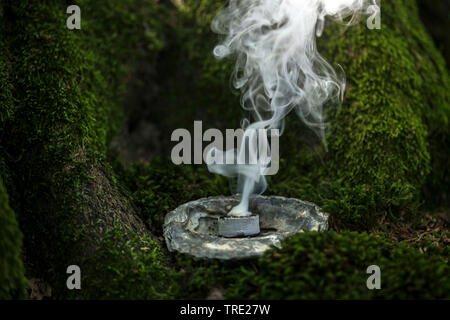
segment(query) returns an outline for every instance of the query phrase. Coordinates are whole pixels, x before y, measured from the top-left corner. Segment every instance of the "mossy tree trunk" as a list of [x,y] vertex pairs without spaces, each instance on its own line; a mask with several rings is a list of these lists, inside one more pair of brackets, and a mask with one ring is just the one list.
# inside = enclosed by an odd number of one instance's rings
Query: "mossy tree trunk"
[[126,78],[131,75],[132,57],[137,59],[141,53],[150,60],[163,44],[158,25],[147,24],[148,15],[166,14],[167,8],[153,1],[146,2],[145,6],[139,6],[139,1],[110,1],[101,5],[96,1],[76,1],[82,9],[82,29],[70,31],[66,26],[67,13],[64,2],[54,0],[45,2],[27,1],[2,1],[0,9],[3,14],[1,23],[2,43],[0,58],[2,80],[0,108],[1,130],[0,166],[11,200],[11,204],[18,216],[23,233],[27,260],[32,262],[31,275],[43,278],[51,282],[56,296],[64,296],[67,292],[65,287],[66,269],[68,265],[77,264],[85,271],[91,267],[90,262],[95,257],[97,247],[108,230],[119,227],[124,231],[121,243],[137,234],[145,238],[151,236],[132,204],[116,182],[111,169],[105,160],[108,140],[115,131],[123,116],[121,104]]
[[[417,7],[414,1],[382,1],[381,30],[368,30],[364,22],[350,28],[329,28],[319,43],[324,55],[334,63],[342,65],[346,73],[348,86],[343,105],[331,119],[331,129],[328,136],[329,150],[326,156],[327,176],[336,183],[332,186],[337,192],[333,210],[350,218],[364,217],[369,222],[378,215],[369,213],[392,214],[397,217],[414,209],[425,200],[431,205],[448,191],[448,167],[441,157],[448,153],[448,120],[450,113],[450,91],[448,75],[443,58],[437,50],[419,18]],[[436,193],[434,198],[423,199],[422,190]]]

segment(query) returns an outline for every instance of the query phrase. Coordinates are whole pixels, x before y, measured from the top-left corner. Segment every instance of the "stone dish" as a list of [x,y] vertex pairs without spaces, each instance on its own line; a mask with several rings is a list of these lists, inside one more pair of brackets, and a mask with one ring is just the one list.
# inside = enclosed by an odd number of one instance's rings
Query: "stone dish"
[[249,210],[254,214],[259,215],[260,225],[260,233],[256,236],[240,238],[227,238],[218,236],[218,219],[224,216],[235,206],[239,203],[240,196],[236,195],[228,197],[221,196],[204,198],[186,203],[180,206],[166,215],[163,229],[166,242],[169,251],[177,251],[200,258],[230,260],[249,259],[261,257],[264,252],[272,247],[280,247],[282,239],[305,230],[312,231],[326,231],[328,227],[328,214],[321,211],[319,207],[312,203],[295,199],[276,196],[262,196],[256,195],[251,197]]

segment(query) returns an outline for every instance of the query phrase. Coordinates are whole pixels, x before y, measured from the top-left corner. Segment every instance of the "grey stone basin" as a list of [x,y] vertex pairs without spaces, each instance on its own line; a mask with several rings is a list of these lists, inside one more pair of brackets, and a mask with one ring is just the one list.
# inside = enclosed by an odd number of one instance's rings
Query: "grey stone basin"
[[250,212],[259,215],[261,232],[257,236],[242,238],[226,238],[218,236],[218,218],[227,214],[232,207],[238,204],[240,199],[237,195],[228,197],[221,196],[204,198],[186,203],[180,206],[166,215],[164,226],[164,235],[169,251],[177,251],[200,258],[213,259],[248,259],[260,257],[265,251],[273,246],[280,247],[280,241],[286,237],[305,230],[316,231],[324,231],[328,229],[328,214],[322,212],[320,208],[312,203],[295,199],[276,196],[252,196],[250,200]]

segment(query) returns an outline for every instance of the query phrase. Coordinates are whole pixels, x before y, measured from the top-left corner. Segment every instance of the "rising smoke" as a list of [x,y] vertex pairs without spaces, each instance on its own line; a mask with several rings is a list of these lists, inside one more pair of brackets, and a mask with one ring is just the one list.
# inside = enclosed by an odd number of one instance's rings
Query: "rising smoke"
[[294,110],[301,120],[324,141],[326,127],[324,105],[336,105],[341,102],[345,88],[345,77],[336,72],[333,68],[319,53],[316,46],[316,37],[321,35],[325,24],[325,18],[347,24],[352,24],[369,9],[377,5],[375,0],[230,0],[227,7],[216,16],[212,24],[212,30],[223,37],[222,42],[214,48],[214,55],[220,59],[233,54],[236,58],[236,66],[232,78],[234,87],[241,90],[241,106],[250,113],[251,117],[242,121],[245,136],[237,150],[224,151],[212,148],[208,158],[232,159],[234,164],[226,163],[209,163],[208,168],[212,172],[231,177],[237,176],[242,196],[241,203],[230,211],[230,215],[241,216],[249,215],[248,208],[250,194],[263,192],[267,186],[264,174],[264,162],[254,161],[269,148],[268,135],[260,136],[257,129],[279,129],[282,134],[284,120],[287,114]]

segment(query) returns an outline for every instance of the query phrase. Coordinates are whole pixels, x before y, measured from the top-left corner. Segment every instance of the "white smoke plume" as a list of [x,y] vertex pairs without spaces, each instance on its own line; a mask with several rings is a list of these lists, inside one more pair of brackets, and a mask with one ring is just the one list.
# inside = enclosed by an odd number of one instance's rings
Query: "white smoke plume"
[[[230,215],[241,216],[249,215],[248,208],[249,195],[256,192],[262,193],[267,185],[264,176],[264,163],[251,161],[258,157],[258,150],[261,146],[267,149],[269,144],[267,136],[260,138],[254,129],[279,129],[282,133],[284,117],[293,109],[304,123],[324,139],[326,126],[324,110],[324,103],[337,105],[341,102],[345,88],[345,77],[337,73],[333,68],[319,53],[316,46],[316,37],[321,35],[325,24],[325,18],[347,24],[355,22],[361,14],[365,14],[378,4],[374,0],[230,0],[227,6],[213,19],[212,30],[223,37],[222,42],[214,48],[214,54],[218,59],[231,55],[236,56],[236,66],[232,78],[234,87],[242,91],[241,104],[244,109],[250,112],[252,118],[243,120],[244,138],[237,150],[228,150],[224,152],[213,148],[209,154],[209,159],[234,159],[237,165],[207,162],[209,171],[227,176],[237,176],[241,185],[242,200],[240,204],[231,210]],[[248,144],[246,157],[245,144],[247,139]]]

